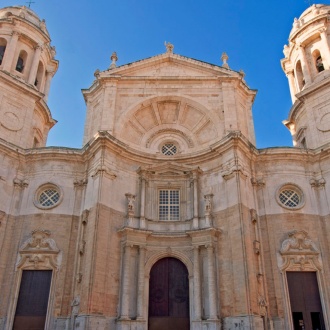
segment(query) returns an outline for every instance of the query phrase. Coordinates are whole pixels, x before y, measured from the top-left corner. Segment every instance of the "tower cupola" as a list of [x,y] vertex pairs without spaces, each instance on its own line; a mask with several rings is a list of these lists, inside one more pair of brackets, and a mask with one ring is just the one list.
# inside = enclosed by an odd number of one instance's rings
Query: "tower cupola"
[[40,147],[45,145],[49,129],[57,122],[53,119],[46,103],[50,87],[51,80],[58,68],[58,62],[55,58],[55,47],[51,46],[51,40],[45,24],[45,20],[41,20],[33,11],[26,7],[15,6],[4,8],[0,10],[0,130],[0,138],[24,148]]
[[284,123],[289,129],[293,137],[293,141],[294,145],[299,147],[316,148],[326,143],[330,142],[330,48],[330,6],[322,5],[313,5],[303,12],[299,19],[294,19],[293,27],[290,33],[288,45],[284,45],[284,52],[285,58],[281,61],[282,67],[288,79],[291,97],[294,104],[289,114],[289,118]]

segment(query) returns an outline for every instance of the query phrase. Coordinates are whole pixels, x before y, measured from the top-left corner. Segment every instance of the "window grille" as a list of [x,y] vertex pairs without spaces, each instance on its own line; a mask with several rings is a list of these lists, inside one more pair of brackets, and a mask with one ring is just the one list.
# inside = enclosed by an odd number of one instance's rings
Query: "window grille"
[[58,191],[54,189],[45,189],[47,190],[42,191],[39,196],[39,201],[40,205],[45,207],[54,206],[59,200],[60,195]]
[[300,203],[301,199],[299,195],[296,191],[289,189],[285,189],[287,190],[282,190],[279,195],[279,199],[281,203],[287,207],[292,208],[293,208],[297,207]]
[[180,197],[179,190],[159,190],[159,220],[179,220],[180,206]]
[[166,156],[171,156],[176,154],[177,152],[177,147],[172,143],[167,143],[163,145],[161,149],[162,153]]

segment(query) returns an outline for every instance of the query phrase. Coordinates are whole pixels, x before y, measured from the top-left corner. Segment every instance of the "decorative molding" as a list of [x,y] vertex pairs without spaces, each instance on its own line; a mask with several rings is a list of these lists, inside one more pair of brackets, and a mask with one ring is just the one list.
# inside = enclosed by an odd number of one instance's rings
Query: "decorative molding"
[[280,254],[282,258],[282,263],[278,265],[282,271],[286,270],[295,271],[316,271],[322,269],[322,264],[320,258],[320,252],[313,241],[309,237],[307,232],[303,230],[299,231],[295,230],[288,234],[289,238],[283,241],[280,251]]
[[14,178],[13,181],[14,186],[18,187],[23,189],[24,188],[28,187],[29,183],[29,181],[24,179],[23,179]]
[[325,187],[326,182],[324,178],[323,177],[319,179],[310,179],[310,185],[314,188],[320,188]]
[[60,265],[61,261],[61,254],[54,240],[50,238],[51,232],[47,230],[37,229],[31,232],[32,237],[23,243],[19,251],[18,259],[16,265],[17,268],[26,269],[58,269]]
[[251,183],[252,185],[257,187],[260,188],[265,186],[265,180],[262,178],[258,178],[252,177],[251,179]]
[[154,138],[160,135],[168,133],[171,134],[176,134],[184,138],[184,139],[188,145],[189,148],[193,148],[194,146],[194,144],[191,138],[190,138],[183,132],[181,130],[169,128],[165,128],[167,129],[161,129],[156,132],[149,137],[146,143],[146,147],[149,148],[151,143],[152,142]]
[[74,183],[74,187],[77,188],[82,188],[87,185],[88,181],[87,179],[75,179],[73,183]]
[[109,178],[113,180],[114,179],[118,176],[117,175],[104,165],[98,165],[92,174],[91,177],[94,178],[99,175],[102,174]]
[[222,172],[222,176],[226,181],[232,178],[233,178],[236,173],[240,174],[245,180],[248,176],[244,169],[244,167],[240,164],[228,164],[223,168],[225,169],[223,173]]

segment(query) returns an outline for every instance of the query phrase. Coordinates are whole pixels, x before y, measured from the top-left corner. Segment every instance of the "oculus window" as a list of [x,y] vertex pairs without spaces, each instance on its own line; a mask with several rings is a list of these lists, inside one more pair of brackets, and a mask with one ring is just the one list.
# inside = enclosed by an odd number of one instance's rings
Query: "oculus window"
[[62,193],[59,187],[53,184],[46,184],[38,188],[35,195],[34,203],[36,207],[43,209],[49,209],[54,207],[58,205],[61,201],[62,197]]
[[278,190],[277,195],[277,201],[279,205],[285,208],[294,210],[303,207],[304,203],[304,197],[303,193],[300,188],[295,185],[291,184],[288,184],[283,186]]

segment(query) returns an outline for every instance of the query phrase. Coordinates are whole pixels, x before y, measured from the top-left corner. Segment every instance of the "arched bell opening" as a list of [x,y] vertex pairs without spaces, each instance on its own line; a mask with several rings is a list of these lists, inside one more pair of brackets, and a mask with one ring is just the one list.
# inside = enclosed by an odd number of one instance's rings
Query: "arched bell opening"
[[303,75],[302,66],[300,60],[299,60],[296,65],[295,75],[296,79],[297,87],[299,88],[296,88],[300,91],[302,90],[305,84],[304,76]]
[[0,38],[0,65],[2,64],[5,52],[6,49],[7,43],[6,39],[2,38]]
[[150,272],[149,287],[149,307],[148,330],[166,330],[171,329],[190,330],[189,301],[189,280],[187,267],[178,259],[170,257],[166,257],[159,260],[154,264]]
[[25,66],[27,58],[27,52],[25,50],[21,50],[16,65],[15,70],[21,73],[23,73]]
[[41,86],[42,86],[45,73],[45,71],[43,63],[40,61],[38,66],[37,75],[34,84],[41,92]]
[[317,73],[321,72],[325,70],[323,60],[319,50],[315,50],[312,54],[315,67],[316,73]]

